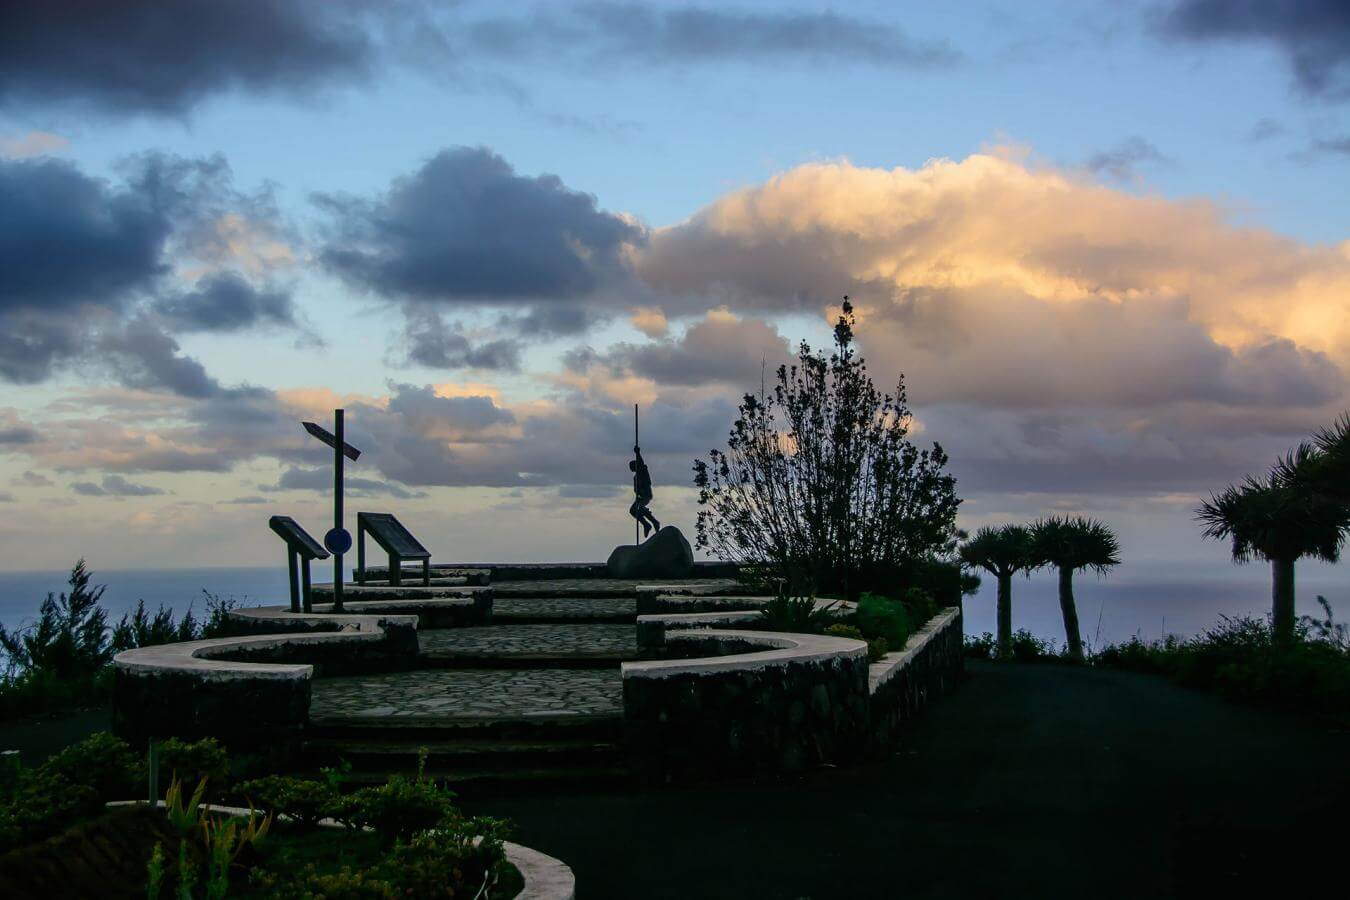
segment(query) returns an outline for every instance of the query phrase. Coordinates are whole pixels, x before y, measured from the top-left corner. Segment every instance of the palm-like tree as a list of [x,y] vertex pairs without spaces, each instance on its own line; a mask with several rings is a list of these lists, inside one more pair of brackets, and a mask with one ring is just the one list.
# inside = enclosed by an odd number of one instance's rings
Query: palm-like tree
[[1290,642],[1295,628],[1295,562],[1306,556],[1334,562],[1339,558],[1350,516],[1347,504],[1308,488],[1306,479],[1319,465],[1320,452],[1305,444],[1281,461],[1265,480],[1252,477],[1217,494],[1196,510],[1197,519],[1203,524],[1206,537],[1231,540],[1233,559],[1241,564],[1260,557],[1272,565],[1272,624],[1277,641]]
[[1014,574],[1034,568],[1036,564],[1031,530],[1024,526],[1011,524],[998,527],[982,527],[960,549],[960,558],[968,565],[982,567],[997,578],[997,623],[999,656],[1006,658],[1011,655],[1012,630],[1011,611],[1011,581]]
[[1288,455],[1277,462],[1273,470],[1274,478],[1283,485],[1342,504],[1350,504],[1350,413],[1346,413],[1330,426],[1317,431],[1309,442],[1302,443]]
[[1083,517],[1048,516],[1032,525],[1033,555],[1039,565],[1052,565],[1058,569],[1059,597],[1070,657],[1080,662],[1085,658],[1073,591],[1073,574],[1080,569],[1091,569],[1101,575],[1120,562],[1118,540],[1110,528],[1100,521]]

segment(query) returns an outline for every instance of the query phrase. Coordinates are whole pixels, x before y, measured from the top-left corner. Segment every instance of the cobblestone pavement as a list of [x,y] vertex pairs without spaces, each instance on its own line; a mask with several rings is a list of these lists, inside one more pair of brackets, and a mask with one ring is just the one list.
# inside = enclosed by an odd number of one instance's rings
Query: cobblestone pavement
[[636,620],[636,600],[632,598],[616,597],[585,598],[580,597],[542,598],[507,597],[493,600],[493,619],[528,618],[532,617],[547,618],[577,618],[626,616]]
[[336,717],[384,718],[388,717],[505,718],[574,715],[622,715],[622,682],[618,668],[602,670],[531,669],[527,670],[423,670],[407,672],[318,679],[314,680],[310,714],[314,720]]
[[425,657],[457,654],[503,657],[534,656],[603,656],[633,658],[639,657],[635,626],[631,624],[532,624],[496,625],[419,631],[420,650]]

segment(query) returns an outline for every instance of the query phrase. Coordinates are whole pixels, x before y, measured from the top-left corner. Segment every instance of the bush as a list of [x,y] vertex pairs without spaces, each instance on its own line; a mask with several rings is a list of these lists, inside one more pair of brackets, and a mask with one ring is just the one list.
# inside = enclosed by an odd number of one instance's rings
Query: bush
[[857,626],[842,624],[835,624],[825,628],[825,633],[829,635],[863,641],[868,645],[868,662],[877,662],[885,656],[889,649],[888,644],[885,638],[876,638],[872,640],[868,640]]
[[108,732],[100,732],[64,749],[51,757],[39,767],[39,771],[57,775],[71,783],[91,788],[100,803],[118,799],[126,799],[141,787],[145,773],[141,759],[125,742]]
[[[1068,660],[1056,647],[1053,641],[1040,639],[1025,629],[1018,629],[1013,635],[1010,659],[1017,662],[1062,662]],[[967,636],[964,641],[965,655],[970,658],[987,659],[997,659],[997,641],[992,633],[986,632],[979,636]]]
[[902,596],[902,601],[908,614],[911,627],[916,629],[932,618],[938,611],[938,606],[930,593],[923,588],[911,587],[906,590]]
[[471,895],[499,896],[496,892],[488,893],[502,878],[506,867],[503,842],[509,833],[505,822],[487,817],[455,821],[447,826],[420,832],[395,847],[383,868],[392,884],[406,896],[429,897],[443,893],[448,885],[463,884]]
[[789,594],[785,587],[780,586],[774,598],[760,610],[761,620],[760,627],[772,631],[820,634],[836,618],[834,604],[817,609],[815,596],[794,597]]
[[910,621],[904,605],[897,600],[874,594],[863,594],[857,603],[856,618],[858,628],[869,641],[878,638],[884,639],[889,647],[904,648],[910,633]]
[[280,775],[270,775],[240,784],[236,790],[263,811],[288,818],[302,827],[314,827],[320,819],[331,816],[346,821],[342,800],[335,789],[328,783]]
[[339,805],[343,819],[356,827],[368,827],[390,838],[406,838],[414,832],[436,827],[453,820],[457,814],[453,804],[454,793],[423,777],[412,778],[394,775],[382,786],[363,788],[340,799]]
[[195,742],[187,742],[177,738],[169,738],[159,744],[160,779],[166,781],[175,775],[185,783],[195,784],[203,778],[207,779],[215,792],[223,791],[229,783],[230,764],[228,756],[224,748],[216,739],[208,737]]
[[31,842],[64,830],[83,817],[99,813],[108,801],[127,798],[136,788],[143,773],[136,756],[123,741],[107,733],[99,733],[65,749],[34,769],[19,771],[12,792],[0,807],[0,848]]

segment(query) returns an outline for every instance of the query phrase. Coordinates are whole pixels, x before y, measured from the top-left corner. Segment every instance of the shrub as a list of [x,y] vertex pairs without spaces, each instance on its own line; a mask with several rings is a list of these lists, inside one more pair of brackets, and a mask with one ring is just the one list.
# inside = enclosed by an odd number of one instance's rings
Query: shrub
[[906,590],[902,596],[902,601],[908,614],[912,628],[918,628],[934,616],[938,610],[938,606],[930,593],[923,588],[911,587]]
[[[1063,657],[1052,641],[1040,639],[1025,629],[1019,629],[1012,635],[1011,660],[1019,662],[1065,661]],[[966,636],[964,640],[965,655],[970,658],[985,659],[998,659],[997,642],[993,634],[986,632],[978,636]]]
[[[256,868],[251,874],[250,884],[256,894],[280,900],[315,900],[320,897],[326,900],[396,900],[403,895],[392,884],[370,871],[344,866],[335,872],[321,872],[311,863],[297,873],[279,872]],[[438,893],[444,895],[448,885],[442,885]]]
[[140,787],[145,771],[140,759],[125,742],[108,732],[100,732],[64,749],[51,757],[40,766],[40,771],[59,776],[71,783],[87,787],[92,790],[99,804],[116,799],[125,799]]
[[876,638],[869,641],[857,626],[843,624],[835,624],[825,628],[825,633],[834,636],[854,639],[867,642],[869,662],[876,662],[883,658],[888,651],[888,644],[885,638]]
[[476,818],[458,821],[413,835],[407,842],[396,846],[383,868],[392,884],[406,896],[429,897],[443,892],[447,885],[464,884],[469,896],[497,896],[491,892],[502,876],[505,860],[503,842],[508,835],[506,823],[497,819]]
[[193,743],[170,737],[159,744],[159,758],[161,775],[167,774],[170,778],[176,776],[186,783],[194,783],[204,778],[209,781],[216,793],[222,790],[229,784],[230,762],[224,747],[215,739],[207,737]]
[[435,827],[452,820],[457,814],[453,805],[454,793],[423,777],[412,778],[394,775],[382,786],[363,788],[340,799],[339,805],[345,819],[357,827],[368,827],[390,838],[405,838],[415,832]]
[[320,820],[326,817],[343,818],[343,803],[336,790],[328,783],[280,775],[271,775],[241,783],[236,789],[261,809],[271,814],[283,816],[303,827],[313,827]]
[[904,648],[910,633],[909,617],[903,604],[897,600],[874,594],[863,594],[857,604],[856,619],[858,628],[869,641],[878,638],[884,639],[889,647]]
[[980,659],[994,659],[997,654],[997,640],[991,632],[984,632],[980,635],[965,635],[964,640],[964,655],[969,658]]

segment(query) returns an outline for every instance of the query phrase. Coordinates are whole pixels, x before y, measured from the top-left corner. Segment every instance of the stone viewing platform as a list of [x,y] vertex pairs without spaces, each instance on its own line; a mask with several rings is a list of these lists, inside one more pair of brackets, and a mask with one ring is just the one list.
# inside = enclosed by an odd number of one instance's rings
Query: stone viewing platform
[[456,564],[432,566],[426,586],[409,578],[393,586],[379,569],[367,569],[365,584],[345,586],[343,613],[331,611],[332,585],[313,584],[314,612],[298,615],[281,606],[233,611],[231,621],[247,636],[128,651],[116,659],[118,728],[129,735],[214,734],[245,747],[269,734],[270,751],[283,753],[302,770],[348,759],[358,776],[413,768],[423,747],[431,770],[462,788],[581,779],[667,779],[791,771],[826,763],[844,763],[881,749],[926,702],[955,683],[961,672],[959,610],[946,611],[914,635],[906,648],[869,667],[864,643],[849,638],[760,631],[761,609],[771,599],[738,581],[731,567],[698,563],[691,578],[655,582],[607,577],[604,563],[534,565]]

